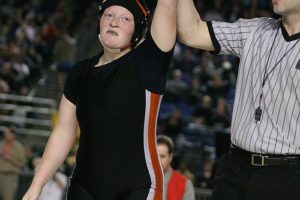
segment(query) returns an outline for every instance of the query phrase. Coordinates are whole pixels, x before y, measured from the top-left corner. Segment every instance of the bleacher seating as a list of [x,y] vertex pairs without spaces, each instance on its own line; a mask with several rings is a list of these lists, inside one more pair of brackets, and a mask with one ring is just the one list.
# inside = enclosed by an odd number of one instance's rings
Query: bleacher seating
[[8,124],[15,125],[18,129],[19,136],[22,141],[29,144],[36,143],[45,143],[49,136],[52,129],[54,115],[57,111],[56,110],[56,102],[52,99],[16,95],[0,93],[0,130],[2,131],[3,127]]

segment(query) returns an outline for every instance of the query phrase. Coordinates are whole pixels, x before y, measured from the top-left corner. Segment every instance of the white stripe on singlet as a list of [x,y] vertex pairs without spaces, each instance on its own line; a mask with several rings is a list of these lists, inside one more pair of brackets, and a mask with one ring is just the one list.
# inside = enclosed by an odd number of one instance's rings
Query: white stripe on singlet
[[151,187],[147,196],[147,200],[162,200],[163,188],[163,174],[160,162],[159,161],[158,154],[156,148],[156,125],[160,104],[162,99],[162,95],[155,94],[145,90],[145,97],[146,102],[145,106],[144,133],[144,150],[146,162],[151,181]]

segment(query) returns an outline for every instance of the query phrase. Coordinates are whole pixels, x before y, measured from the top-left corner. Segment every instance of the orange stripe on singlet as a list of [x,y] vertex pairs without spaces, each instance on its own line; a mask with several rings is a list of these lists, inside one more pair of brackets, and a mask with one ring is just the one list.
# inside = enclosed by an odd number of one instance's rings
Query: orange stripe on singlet
[[149,114],[148,131],[148,139],[150,155],[154,172],[155,178],[156,184],[155,182],[156,188],[153,200],[162,200],[163,184],[163,174],[161,169],[159,160],[156,148],[156,123],[158,111],[158,109],[160,102],[160,95],[152,93],[151,92],[150,99],[150,110]]

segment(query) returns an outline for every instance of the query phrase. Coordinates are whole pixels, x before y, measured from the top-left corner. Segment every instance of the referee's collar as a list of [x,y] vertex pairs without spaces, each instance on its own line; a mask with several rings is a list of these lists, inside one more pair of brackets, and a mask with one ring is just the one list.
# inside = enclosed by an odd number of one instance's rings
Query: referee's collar
[[300,32],[297,33],[290,36],[287,31],[282,22],[281,20],[280,23],[280,24],[283,36],[285,40],[289,42],[290,41],[291,41],[295,40],[300,39]]

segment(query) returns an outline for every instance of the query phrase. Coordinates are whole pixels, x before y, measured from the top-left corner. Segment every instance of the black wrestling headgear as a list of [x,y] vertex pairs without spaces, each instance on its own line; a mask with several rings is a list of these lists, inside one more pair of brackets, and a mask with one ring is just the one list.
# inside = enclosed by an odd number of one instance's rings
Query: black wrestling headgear
[[99,13],[98,28],[97,30],[99,35],[99,21],[106,8],[110,7],[111,6],[120,6],[125,8],[131,12],[133,14],[135,23],[135,30],[131,40],[131,44],[132,48],[136,47],[136,46],[141,40],[144,36],[148,29],[150,24],[150,12],[144,0],[104,0],[100,6],[99,7]]

